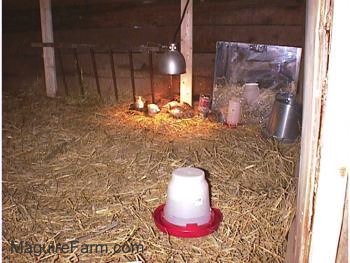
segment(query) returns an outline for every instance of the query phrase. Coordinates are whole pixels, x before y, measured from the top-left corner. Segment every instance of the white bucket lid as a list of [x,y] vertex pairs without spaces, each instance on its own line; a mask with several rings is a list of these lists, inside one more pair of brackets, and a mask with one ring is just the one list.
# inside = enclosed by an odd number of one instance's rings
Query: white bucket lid
[[182,167],[175,169],[172,173],[172,179],[179,180],[186,180],[187,182],[194,181],[198,181],[205,180],[205,174],[203,170],[197,168],[191,167]]

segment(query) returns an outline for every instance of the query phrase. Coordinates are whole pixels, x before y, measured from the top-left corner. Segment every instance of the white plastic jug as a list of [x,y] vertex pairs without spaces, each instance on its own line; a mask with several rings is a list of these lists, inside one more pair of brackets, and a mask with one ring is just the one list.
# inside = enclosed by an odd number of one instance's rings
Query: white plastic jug
[[208,184],[205,179],[204,171],[200,169],[191,167],[184,167],[182,168],[178,168],[173,171],[171,180],[168,186],[167,197],[166,204],[164,208],[164,218],[171,223],[178,226],[185,226],[189,224],[193,224],[202,225],[207,223],[210,221],[211,213]]
[[243,87],[244,87],[243,97],[245,98],[248,104],[249,105],[253,104],[256,100],[258,97],[260,92],[259,89],[259,84],[257,83],[245,83]]
[[240,120],[241,110],[240,98],[233,97],[229,102],[227,118],[227,124],[233,126],[237,126]]

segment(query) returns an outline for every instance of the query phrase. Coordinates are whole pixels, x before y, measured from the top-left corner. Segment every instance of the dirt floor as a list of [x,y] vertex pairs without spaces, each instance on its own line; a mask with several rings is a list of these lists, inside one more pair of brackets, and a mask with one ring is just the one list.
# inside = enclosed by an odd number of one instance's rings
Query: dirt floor
[[[20,94],[4,92],[3,97],[3,262],[82,262],[128,262],[132,261],[167,262],[283,262],[288,230],[294,213],[295,191],[294,169],[299,144],[285,145],[261,137],[259,128],[254,126],[243,126],[233,129],[202,119],[176,120],[163,113],[153,118],[127,111],[127,105],[110,107],[102,106],[90,101],[69,99],[52,100],[34,92],[27,91]],[[195,166],[206,170],[211,189],[213,206],[221,209],[224,219],[218,231],[208,237],[193,239],[181,239],[168,236],[158,231],[152,219],[152,213],[157,206],[165,201],[167,184],[173,169],[184,166]],[[30,244],[68,243],[74,239],[79,241],[80,247],[64,253],[63,249],[53,253],[19,253],[11,253],[11,241],[17,249],[21,240],[26,252],[30,251]],[[109,253],[82,253],[83,244],[108,244]],[[115,244],[124,250],[112,254]]]

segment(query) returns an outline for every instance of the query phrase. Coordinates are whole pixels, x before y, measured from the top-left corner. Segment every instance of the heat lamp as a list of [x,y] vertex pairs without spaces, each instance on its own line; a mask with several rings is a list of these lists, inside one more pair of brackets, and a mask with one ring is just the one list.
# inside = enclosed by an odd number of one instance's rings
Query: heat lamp
[[177,75],[182,74],[186,72],[186,64],[184,56],[178,51],[175,43],[171,43],[168,51],[162,54],[159,61],[159,71],[163,74],[173,75]]
[[186,73],[186,63],[183,54],[178,51],[175,43],[176,39],[176,37],[179,31],[186,12],[189,2],[189,0],[188,0],[183,11],[180,21],[174,35],[172,43],[169,45],[169,49],[165,52],[162,55],[159,62],[159,71],[164,74],[173,75],[177,75],[181,74]]
[[205,236],[210,234],[217,230],[222,219],[222,215],[219,209],[211,208],[210,204],[209,189],[208,183],[205,179],[205,174],[203,170],[191,167],[182,167],[173,171],[171,180],[168,186],[166,203],[161,205],[154,211],[153,215],[156,226],[163,232],[174,236],[188,238]]

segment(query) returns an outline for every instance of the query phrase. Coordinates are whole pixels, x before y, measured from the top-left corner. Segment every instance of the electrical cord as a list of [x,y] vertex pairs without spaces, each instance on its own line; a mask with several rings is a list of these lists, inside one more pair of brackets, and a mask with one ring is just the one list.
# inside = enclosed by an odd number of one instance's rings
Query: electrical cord
[[188,5],[190,0],[187,0],[184,10],[182,14],[181,19],[179,23],[173,38],[173,42],[171,43],[175,43],[176,39],[176,37],[179,31],[184,18],[185,14],[187,10]]
[[[149,52],[152,51],[156,51],[165,50],[169,48],[168,46],[165,46],[159,43],[153,42],[148,42],[144,45],[141,45],[139,48]],[[180,29],[187,10],[188,5],[190,0],[187,0],[183,12],[181,16],[181,18],[174,35],[173,40],[171,43],[175,43],[177,35]]]
[[[164,50],[170,48],[167,46],[165,46],[159,43],[153,42],[147,42],[146,45],[141,45],[140,48],[142,49],[149,50],[147,51],[154,49]],[[181,18],[174,35],[173,40],[171,43],[175,43],[177,35],[181,27],[181,25],[183,21],[185,14],[187,10],[188,5],[190,0],[187,0],[187,1],[184,8],[183,12],[181,16]]]

